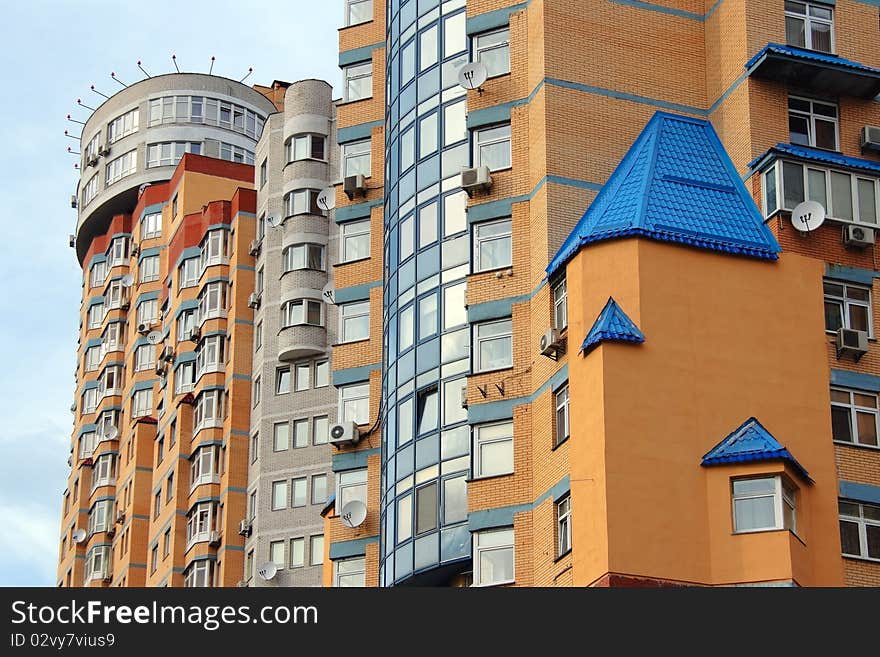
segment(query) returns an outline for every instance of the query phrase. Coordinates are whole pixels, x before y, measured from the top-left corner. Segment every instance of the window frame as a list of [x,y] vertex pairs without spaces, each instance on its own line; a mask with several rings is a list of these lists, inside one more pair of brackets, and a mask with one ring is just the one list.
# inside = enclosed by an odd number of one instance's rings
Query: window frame
[[[349,27],[374,21],[374,9],[373,0],[345,0],[344,15],[344,27]],[[369,12],[366,13],[371,17],[359,21],[353,22],[351,16],[351,9],[353,5],[369,5]]]
[[[362,175],[366,178],[371,178],[372,156],[372,147],[371,138],[345,143],[340,145],[340,174],[342,179],[352,176],[358,175]],[[366,162],[366,171],[362,172],[354,171],[350,172],[348,166],[352,160],[360,162],[364,158]]]
[[[840,110],[839,103],[820,99],[790,94],[787,102],[789,122],[794,117],[807,120],[808,126],[808,143],[800,145],[827,151],[840,151]],[[816,121],[823,121],[833,125],[835,142],[833,148],[817,145],[816,140],[817,133],[816,126]],[[834,108],[834,116],[818,113],[815,108],[816,104]],[[797,101],[809,104],[809,111],[792,108],[792,101]],[[791,132],[789,136],[790,143],[795,143],[791,138]]]
[[[513,325],[512,318],[502,318],[473,324],[473,370],[474,374],[506,370],[513,368]],[[510,349],[504,364],[489,367],[482,364],[482,346],[485,342],[509,340]],[[481,329],[508,323],[509,330],[485,336],[480,335]]]
[[[513,419],[493,422],[473,426],[472,474],[471,479],[480,479],[512,475],[515,471],[514,434],[514,428]],[[481,455],[481,447],[485,445],[501,444],[509,442],[510,462],[510,470],[503,468],[491,471],[487,471]],[[481,436],[484,429],[509,426],[509,431],[503,435],[486,437]]]
[[[515,583],[516,573],[516,562],[515,535],[513,526],[503,528],[495,528],[478,531],[473,533],[473,580],[472,587],[483,587],[507,585]],[[492,581],[483,581],[483,575],[481,565],[481,555],[486,552],[503,551],[511,551],[512,577],[508,579]],[[493,534],[505,534],[502,538],[506,539],[509,532],[509,539],[500,544],[480,545],[480,539]]]
[[[339,237],[340,243],[340,264],[348,263],[366,259],[370,257],[371,249],[370,239],[371,233],[370,219],[347,222],[341,224]],[[358,244],[366,237],[366,255],[353,255],[349,253],[348,244],[349,240],[357,240]]]
[[[362,300],[348,303],[339,304],[338,309],[339,326],[338,327],[338,338],[340,343],[351,343],[355,342],[366,341],[370,339],[370,300]],[[360,333],[351,337],[346,334],[352,331],[346,331],[347,322],[357,321],[357,327],[365,318],[366,322],[366,335]]]
[[[471,62],[477,62],[482,61],[481,57],[482,53],[498,50],[507,50],[507,65],[506,70],[498,72],[494,72],[489,71],[488,79],[510,74],[511,70],[510,49],[511,51],[510,38],[510,30],[509,25],[500,28],[474,34],[471,38]],[[480,45],[480,41],[497,35],[501,35],[506,32],[506,39],[484,45]]]
[[[793,3],[785,2],[784,11],[786,22],[786,44],[793,46],[828,54],[836,53],[834,7],[823,3],[814,3],[798,0]],[[813,47],[812,23],[830,26],[830,50],[821,50]],[[800,46],[790,42],[787,24],[789,18],[804,22],[804,45]],[[824,9],[831,13],[831,18],[827,19],[811,15],[811,7]],[[790,4],[799,4],[804,6],[804,13],[799,13],[788,8]]]
[[[473,224],[472,239],[473,250],[472,257],[474,273],[479,273],[511,268],[513,266],[512,217],[506,217],[500,219]],[[489,242],[507,241],[509,245],[508,249],[510,256],[509,261],[501,264],[494,264],[490,266],[483,266],[481,254],[483,246]],[[491,234],[481,238],[480,231],[488,228],[503,225],[507,223],[507,230],[496,234]]]
[[[732,533],[737,535],[775,531],[790,531],[797,536],[797,487],[783,474],[770,474],[768,475],[754,475],[730,478],[731,513]],[[741,529],[737,527],[736,516],[736,502],[766,498],[773,497],[774,519],[774,525]],[[772,493],[764,492],[736,493],[734,484],[738,481],[755,481],[758,480],[773,480],[774,489]],[[791,527],[786,526],[786,515],[784,511],[784,506],[791,501],[792,516],[795,524]],[[795,496],[787,495],[787,491],[793,491]]]
[[[369,60],[355,63],[342,67],[343,71],[343,95],[342,102],[354,102],[371,99],[373,96],[373,63],[371,59]],[[368,79],[369,94],[352,98],[352,84]]]
[[[855,554],[844,551],[843,540],[841,540],[841,553],[843,557],[876,562],[880,562],[880,556],[874,557],[870,556],[868,538],[868,527],[875,527],[880,533],[880,505],[847,499],[839,499],[838,512],[839,524],[846,522],[857,525],[859,536],[859,554]],[[840,507],[844,504],[856,505],[860,515],[856,516],[843,512]],[[865,507],[876,509],[877,518],[866,518]],[[880,544],[880,537],[878,537],[878,544]],[[841,539],[842,537],[842,526],[841,528]]]
[[[348,421],[348,415],[346,412],[346,407],[354,403],[355,404],[366,401],[367,416],[364,422],[359,422],[358,419],[362,416],[357,416],[353,421],[359,426],[363,426],[370,422],[370,413],[369,409],[370,403],[370,386],[369,382],[361,382],[338,386],[338,417],[340,421]],[[356,388],[359,392],[364,388],[367,394],[359,394],[355,396],[346,397],[346,393],[354,394]]]
[[[481,152],[482,148],[498,144],[507,143],[508,147],[507,157],[508,161],[506,165],[495,168],[489,167],[490,172],[498,172],[511,169],[513,164],[512,155],[512,131],[510,122],[484,126],[472,130],[472,142],[473,146],[472,151],[473,166],[476,168],[483,166]],[[506,136],[481,139],[481,136],[488,132],[506,128]]]
[[[284,329],[296,326],[307,326],[324,327],[326,318],[325,308],[323,302],[319,299],[309,298],[305,297],[301,298],[289,299],[281,304],[281,328]],[[311,309],[318,308],[319,312],[319,319],[318,323],[310,322],[308,320],[310,308],[309,304],[314,304]],[[294,309],[297,305],[302,307],[302,316],[301,321],[292,321]]]
[[[874,338],[872,304],[872,287],[829,278],[823,278],[823,300],[824,304],[832,303],[837,304],[841,311],[841,328],[853,329],[850,313],[851,306],[862,308],[866,309],[867,323],[867,332],[869,340]],[[849,289],[856,289],[867,293],[867,301],[849,298],[848,293]],[[826,291],[826,285],[835,285],[843,287],[843,296],[838,296]],[[826,327],[826,333],[835,335],[835,331]]]
[[556,517],[557,558],[564,556],[572,550],[571,498],[571,494],[567,493],[555,503]]
[[[835,407],[847,409],[849,413],[849,429],[852,440],[848,441],[834,438],[832,421],[832,439],[835,444],[845,445],[876,450],[880,448],[880,395],[871,391],[860,390],[838,386],[831,386],[831,392],[837,392],[850,395],[848,405],[840,401],[831,400],[832,413]],[[863,443],[859,441],[859,428],[858,413],[874,415],[874,429],[878,444]],[[855,400],[857,394],[867,397],[872,396],[878,404],[873,408],[857,404]]]

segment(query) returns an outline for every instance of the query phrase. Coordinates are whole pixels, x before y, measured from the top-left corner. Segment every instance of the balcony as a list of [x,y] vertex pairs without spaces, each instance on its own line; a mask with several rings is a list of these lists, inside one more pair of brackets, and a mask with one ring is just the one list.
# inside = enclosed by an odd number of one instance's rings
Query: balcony
[[298,324],[282,328],[278,336],[278,360],[283,361],[292,361],[312,356],[325,354],[327,344],[326,327],[303,324]]
[[748,76],[773,81],[823,95],[856,97],[866,99],[871,99],[880,94],[880,69],[876,69],[833,55],[792,46],[770,43],[762,49],[745,64]]

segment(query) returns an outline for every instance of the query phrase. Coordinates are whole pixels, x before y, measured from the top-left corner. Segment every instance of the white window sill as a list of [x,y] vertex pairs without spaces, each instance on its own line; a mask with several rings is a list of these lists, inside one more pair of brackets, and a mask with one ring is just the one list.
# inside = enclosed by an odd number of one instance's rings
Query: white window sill
[[833,444],[863,449],[875,450],[880,450],[880,446],[874,445],[868,445],[854,442],[850,442],[837,440],[833,440]]
[[215,475],[199,477],[196,481],[192,482],[190,488],[190,494],[198,487],[202,485],[216,484],[220,483],[220,474],[215,474]]
[[185,548],[185,552],[187,552],[193,547],[197,544],[201,543],[205,543],[209,542],[210,538],[210,532],[195,535],[187,541]]
[[472,588],[488,588],[507,585],[516,583],[514,579],[497,582],[485,583],[480,584],[474,583],[469,586]]

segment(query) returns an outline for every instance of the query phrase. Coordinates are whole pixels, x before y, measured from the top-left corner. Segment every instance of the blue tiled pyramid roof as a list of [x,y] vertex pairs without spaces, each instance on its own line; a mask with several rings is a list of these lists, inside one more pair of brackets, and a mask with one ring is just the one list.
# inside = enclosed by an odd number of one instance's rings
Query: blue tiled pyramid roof
[[755,417],[751,417],[733,432],[726,437],[704,456],[700,465],[709,466],[731,463],[738,463],[777,460],[784,460],[791,464],[802,476],[806,481],[812,481],[807,472],[798,462],[791,453],[772,436]]
[[747,70],[751,68],[764,56],[771,53],[837,66],[853,69],[862,72],[872,74],[880,74],[880,70],[871,67],[863,64],[834,55],[793,46],[774,43],[769,43],[744,64]]
[[798,145],[783,143],[778,143],[748,164],[750,169],[760,168],[765,164],[779,156],[788,155],[798,159],[818,162],[849,169],[857,169],[876,174],[880,173],[880,162],[871,160],[843,155],[839,153]]
[[645,339],[642,332],[620,307],[613,298],[610,297],[594,324],[588,333],[582,345],[581,350],[587,352],[603,341],[620,341],[638,343],[642,343]]
[[602,240],[631,236],[674,242],[702,248],[766,259],[776,259],[780,248],[770,230],[763,224],[761,215],[710,123],[706,121],[657,111],[621,161],[603,188],[547,267],[548,276],[555,273],[586,244]]

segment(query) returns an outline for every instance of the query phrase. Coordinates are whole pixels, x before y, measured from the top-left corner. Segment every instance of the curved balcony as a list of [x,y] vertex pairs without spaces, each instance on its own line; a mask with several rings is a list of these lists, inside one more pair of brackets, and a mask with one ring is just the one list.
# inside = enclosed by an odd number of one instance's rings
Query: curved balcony
[[323,354],[326,352],[327,347],[326,328],[322,326],[302,325],[295,325],[282,328],[278,336],[278,360],[283,361],[292,361]]

